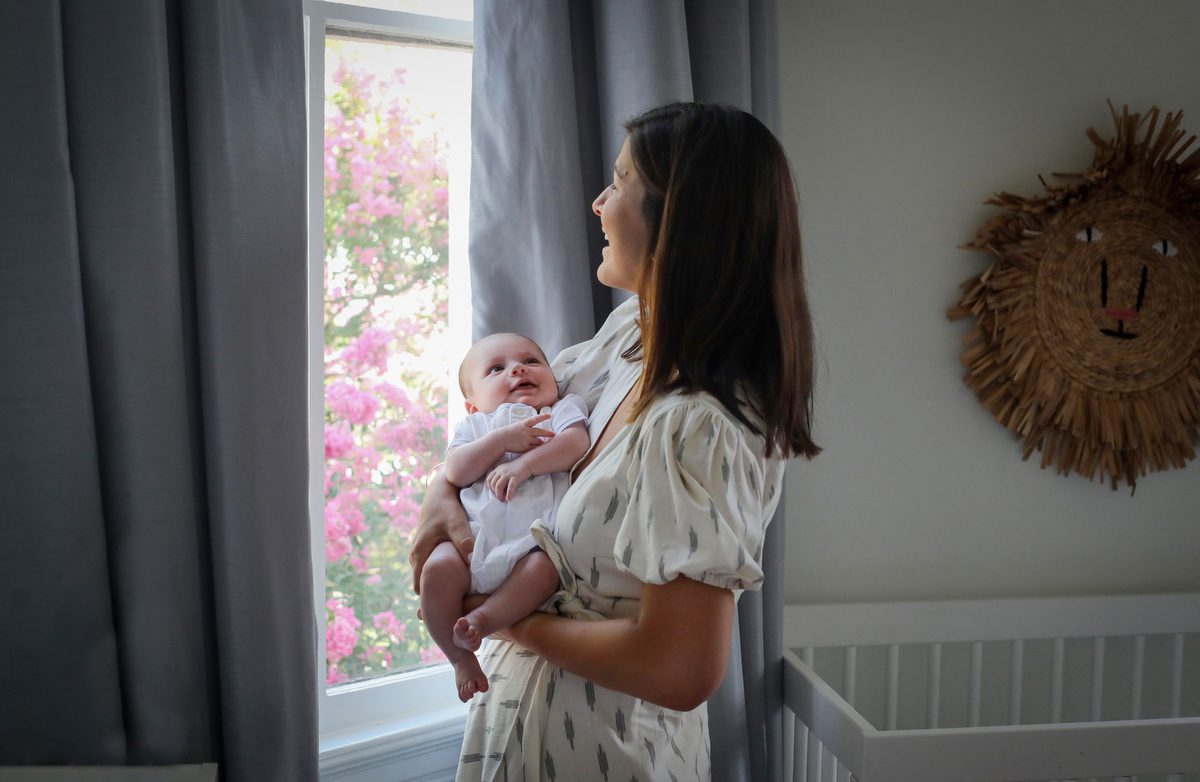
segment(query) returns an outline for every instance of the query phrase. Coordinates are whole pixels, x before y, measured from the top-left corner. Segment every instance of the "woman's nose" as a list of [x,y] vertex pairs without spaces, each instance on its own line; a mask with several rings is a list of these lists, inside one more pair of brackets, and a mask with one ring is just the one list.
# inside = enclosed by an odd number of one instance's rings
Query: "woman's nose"
[[593,202],[592,207],[593,211],[597,216],[601,216],[601,209],[610,191],[610,187],[606,187],[596,198]]

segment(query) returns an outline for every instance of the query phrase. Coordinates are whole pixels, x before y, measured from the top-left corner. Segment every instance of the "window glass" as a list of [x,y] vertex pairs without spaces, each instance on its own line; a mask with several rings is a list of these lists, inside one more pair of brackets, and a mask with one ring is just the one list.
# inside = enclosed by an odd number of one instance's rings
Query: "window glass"
[[469,151],[470,51],[329,37],[325,50],[324,221],[324,518],[327,685],[333,687],[444,660],[417,617],[407,553],[428,474],[445,451],[451,404],[462,405],[453,377],[463,349],[469,294],[461,291],[466,262],[451,264],[451,253],[465,257],[465,208]]

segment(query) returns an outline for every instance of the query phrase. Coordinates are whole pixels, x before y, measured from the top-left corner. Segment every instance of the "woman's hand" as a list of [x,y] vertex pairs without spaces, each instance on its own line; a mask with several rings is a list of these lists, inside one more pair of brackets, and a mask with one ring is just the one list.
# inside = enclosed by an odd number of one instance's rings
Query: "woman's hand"
[[469,563],[475,541],[458,495],[458,488],[449,483],[442,473],[432,478],[420,511],[418,527],[414,534],[409,560],[413,573],[413,591],[419,595],[423,565],[435,547],[441,542],[448,541],[454,545],[465,562]]
[[[520,620],[507,628],[494,632],[490,637],[498,638],[506,641],[519,643],[520,627],[527,624],[537,612]],[[464,597],[463,602],[463,615],[465,616],[485,602],[487,595],[472,594]]]

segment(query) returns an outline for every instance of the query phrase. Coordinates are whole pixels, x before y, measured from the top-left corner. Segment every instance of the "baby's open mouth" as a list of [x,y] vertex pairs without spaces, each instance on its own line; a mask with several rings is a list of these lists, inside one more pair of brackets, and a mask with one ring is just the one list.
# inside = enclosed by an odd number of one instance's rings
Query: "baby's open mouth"
[[525,380],[518,383],[514,386],[512,390],[520,390],[526,388],[536,388],[536,384],[527,380]]

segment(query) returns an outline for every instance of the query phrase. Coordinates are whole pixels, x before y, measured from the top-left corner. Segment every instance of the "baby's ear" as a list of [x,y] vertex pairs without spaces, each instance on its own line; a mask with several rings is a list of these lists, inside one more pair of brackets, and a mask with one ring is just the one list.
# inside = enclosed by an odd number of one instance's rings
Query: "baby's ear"
[[469,400],[465,400],[464,403],[465,408],[468,414],[473,414],[478,411],[479,408],[473,404]]

